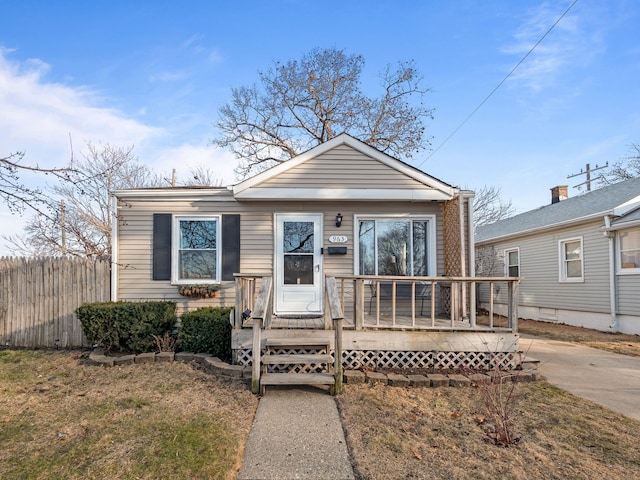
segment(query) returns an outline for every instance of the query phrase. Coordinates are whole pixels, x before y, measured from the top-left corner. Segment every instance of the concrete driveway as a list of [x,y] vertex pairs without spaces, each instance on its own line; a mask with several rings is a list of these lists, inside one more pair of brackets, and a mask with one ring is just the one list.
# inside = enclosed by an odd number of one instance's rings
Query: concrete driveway
[[527,356],[540,361],[539,373],[551,383],[573,394],[590,400],[633,418],[640,420],[640,358],[612,353],[572,343],[552,340],[522,334],[520,341],[520,346]]

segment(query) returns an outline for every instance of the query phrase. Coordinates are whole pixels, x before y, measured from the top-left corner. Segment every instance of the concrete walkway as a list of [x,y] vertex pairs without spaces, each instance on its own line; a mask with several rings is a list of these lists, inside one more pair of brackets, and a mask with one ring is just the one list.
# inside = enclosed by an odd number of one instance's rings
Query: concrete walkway
[[341,422],[334,398],[325,390],[301,387],[273,387],[267,389],[267,393],[260,400],[253,424],[245,449],[243,463],[237,480],[298,479],[332,479],[341,480],[354,479]]
[[577,396],[588,399],[630,417],[640,420],[640,358],[612,353],[576,344],[523,335],[520,340],[520,348],[529,357],[540,361],[539,373],[551,383]]

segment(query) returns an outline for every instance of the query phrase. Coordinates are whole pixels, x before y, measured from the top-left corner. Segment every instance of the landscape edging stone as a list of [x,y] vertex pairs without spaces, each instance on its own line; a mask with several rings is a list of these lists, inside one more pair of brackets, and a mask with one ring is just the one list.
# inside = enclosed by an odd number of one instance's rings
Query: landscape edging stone
[[[96,349],[89,354],[89,358],[92,363],[106,367],[125,365],[160,362],[168,363],[173,362],[189,363],[193,362],[203,365],[208,373],[226,377],[251,381],[252,368],[234,365],[222,361],[218,358],[206,353],[178,352],[144,353],[136,355],[126,355],[119,357],[106,356],[102,350]],[[459,374],[446,375],[442,374],[414,375],[405,375],[394,373],[385,373],[372,371],[363,372],[359,370],[345,370],[343,376],[345,384],[371,383],[381,383],[385,385],[400,387],[430,387],[449,386],[458,387],[491,382],[492,377],[483,373],[474,374],[467,377]],[[507,376],[514,382],[534,382],[539,378],[536,367],[524,370],[519,370]]]

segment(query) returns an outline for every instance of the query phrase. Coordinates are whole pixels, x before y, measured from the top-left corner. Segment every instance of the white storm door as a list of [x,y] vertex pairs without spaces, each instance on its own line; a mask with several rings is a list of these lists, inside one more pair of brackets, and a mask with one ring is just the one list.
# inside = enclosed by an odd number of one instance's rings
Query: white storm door
[[299,314],[322,313],[323,302],[322,289],[321,241],[322,237],[322,214],[276,214],[275,283],[275,314]]

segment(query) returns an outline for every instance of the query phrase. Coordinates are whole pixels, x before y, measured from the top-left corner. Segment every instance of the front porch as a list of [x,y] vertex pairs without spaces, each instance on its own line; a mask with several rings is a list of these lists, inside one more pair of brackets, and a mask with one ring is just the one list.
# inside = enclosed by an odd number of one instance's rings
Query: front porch
[[[441,370],[473,369],[477,370],[514,369],[520,362],[517,323],[517,278],[337,276],[325,278],[324,315],[275,316],[273,312],[273,291],[271,277],[254,274],[236,275],[236,315],[233,320],[232,347],[236,364],[253,367],[254,391],[258,391],[261,375],[277,373],[309,373],[332,374],[341,383],[343,369],[380,368],[403,368]],[[506,326],[495,326],[492,304],[484,322],[479,323],[474,310],[476,285],[487,283],[492,293],[496,284],[506,284],[511,306]],[[332,362],[325,367],[314,361],[320,355],[331,355]],[[389,286],[386,295],[381,292],[382,285]],[[283,355],[281,363],[272,355]],[[428,297],[417,294],[429,290]],[[421,305],[427,299],[427,306]]]

